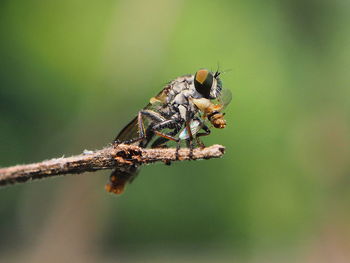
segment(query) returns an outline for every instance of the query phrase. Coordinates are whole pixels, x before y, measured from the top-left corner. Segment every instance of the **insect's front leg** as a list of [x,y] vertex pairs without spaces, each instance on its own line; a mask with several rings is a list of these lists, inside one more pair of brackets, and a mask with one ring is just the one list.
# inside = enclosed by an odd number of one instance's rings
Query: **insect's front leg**
[[199,137],[206,136],[210,134],[211,132],[207,125],[206,126],[203,122],[202,126],[202,130],[203,128],[204,132],[198,133],[196,135],[196,140],[198,144],[201,148],[204,148],[205,146],[203,142],[201,141]]
[[190,115],[190,111],[186,109],[186,114],[185,127],[187,131],[188,135],[188,139],[186,139],[186,143],[188,148],[190,149],[189,158],[192,159],[193,159],[193,151],[194,147],[193,142],[193,137],[190,125],[191,118]]

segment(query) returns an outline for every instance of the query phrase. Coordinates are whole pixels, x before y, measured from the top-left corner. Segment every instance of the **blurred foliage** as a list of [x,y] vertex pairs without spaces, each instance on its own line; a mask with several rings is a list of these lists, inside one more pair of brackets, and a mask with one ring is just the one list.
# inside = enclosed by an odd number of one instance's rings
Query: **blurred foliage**
[[350,48],[350,1],[289,0],[285,1],[158,1],[80,1],[34,1],[13,0],[0,2],[0,166],[7,166],[78,153],[85,149],[98,149],[109,143],[117,133],[167,82],[180,75],[194,72],[200,68],[231,70],[222,75],[223,84],[232,90],[233,100],[227,111],[228,128],[214,132],[204,140],[207,145],[219,143],[228,147],[224,158],[217,160],[175,163],[171,166],[153,165],[143,168],[140,175],[121,197],[109,195],[102,190],[109,172],[82,176],[74,176],[0,189],[0,260],[45,262],[54,258],[59,262],[74,259],[78,262],[98,262],[103,259],[122,261],[185,261],[199,255],[198,261],[256,262],[295,258],[291,262],[320,262],[327,253],[331,262],[339,262],[339,258],[350,260],[349,205],[350,115]]

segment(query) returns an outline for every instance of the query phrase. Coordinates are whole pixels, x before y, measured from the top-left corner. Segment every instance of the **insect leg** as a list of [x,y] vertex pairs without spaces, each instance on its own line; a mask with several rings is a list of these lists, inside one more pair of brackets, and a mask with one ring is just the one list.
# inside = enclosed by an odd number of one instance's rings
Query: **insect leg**
[[193,157],[193,151],[194,147],[193,142],[193,137],[190,125],[190,121],[191,121],[190,117],[190,113],[187,109],[186,114],[186,116],[185,127],[189,136],[188,140],[187,138],[186,141],[187,146],[190,150],[189,157],[191,160]]
[[152,129],[155,134],[168,140],[171,140],[177,142],[181,139],[173,137],[176,133],[175,134],[171,133],[165,134],[167,133],[159,132],[162,130],[167,128],[170,129],[179,129],[177,124],[175,120],[171,119],[167,120],[166,120],[153,126]]
[[193,158],[193,151],[194,147],[193,140],[187,139],[186,138],[186,143],[187,149],[188,147],[190,151],[189,154],[189,159],[192,160]]
[[158,123],[153,126],[153,130],[158,131],[159,131],[166,128],[170,129],[174,129],[177,125],[176,126],[176,121],[172,119],[168,119]]
[[173,136],[157,131],[154,131],[155,134],[168,140],[172,140],[173,141],[178,142],[181,140],[177,138],[176,138]]
[[[171,119],[166,121],[165,121],[156,125],[153,127],[154,131],[155,134],[161,137],[162,138],[156,139],[158,140],[153,143],[157,145],[156,143],[163,141],[171,140],[177,142],[176,153],[176,159],[179,159],[179,155],[178,150],[179,152],[181,140],[178,138],[173,137],[179,132],[182,126],[182,123],[178,121]],[[166,128],[170,129],[174,129],[173,131],[167,134],[161,133],[162,132],[158,131]]]
[[160,114],[152,110],[141,110],[141,113],[146,117],[147,117],[153,121],[157,123],[158,123],[166,121],[166,118],[165,118]]
[[145,138],[147,138],[147,140],[142,140],[139,144],[138,146],[142,148],[146,148],[149,143],[153,137],[154,135],[154,133],[152,129],[152,126],[148,126],[145,133]]
[[198,144],[201,148],[204,148],[205,146],[202,141],[201,141],[199,137],[206,136],[210,134],[211,132],[209,128],[203,123],[202,126],[203,124],[202,129],[206,132],[198,133],[196,135],[196,140]]
[[[155,140],[151,146],[151,148],[155,148],[162,145],[164,143],[170,140],[163,137],[159,137],[159,138]],[[174,136],[178,133],[180,129],[177,126],[174,130],[166,134],[169,136]]]
[[144,127],[143,116],[155,122],[164,122],[165,120],[165,118],[158,113],[155,112],[151,110],[140,110],[138,114],[137,120],[139,137],[124,141],[124,143],[129,144],[144,140],[148,135],[148,133],[146,132]]
[[[160,146],[164,143],[168,141],[169,141],[169,139],[162,137],[160,137],[156,140],[155,140],[151,146],[151,148],[159,147]],[[174,136],[180,131],[181,127],[182,126],[176,126],[173,131],[170,132],[165,135],[171,136]],[[176,159],[179,159],[179,155],[178,151],[180,147],[180,139],[177,143],[176,152]],[[166,161],[165,163],[166,165],[170,165],[171,163],[170,161]]]
[[179,160],[179,152],[181,144],[180,139],[177,143],[176,150],[176,160]]

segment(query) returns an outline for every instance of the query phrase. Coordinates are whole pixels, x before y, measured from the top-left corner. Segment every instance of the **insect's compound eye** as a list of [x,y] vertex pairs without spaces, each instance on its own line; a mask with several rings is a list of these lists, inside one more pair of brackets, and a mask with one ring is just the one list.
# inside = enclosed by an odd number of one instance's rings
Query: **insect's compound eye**
[[198,92],[206,98],[210,98],[210,94],[214,79],[214,77],[211,72],[206,69],[202,69],[197,71],[194,77],[194,84],[195,88],[197,91]]

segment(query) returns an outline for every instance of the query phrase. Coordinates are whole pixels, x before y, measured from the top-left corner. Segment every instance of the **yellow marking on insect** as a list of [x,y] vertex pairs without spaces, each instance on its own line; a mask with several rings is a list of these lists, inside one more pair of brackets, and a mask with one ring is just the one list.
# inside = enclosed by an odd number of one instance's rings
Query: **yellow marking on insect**
[[150,102],[151,104],[160,103],[161,101],[155,97],[152,97],[150,100]]
[[165,104],[163,103],[166,103],[166,100],[167,96],[165,92],[162,92],[156,96],[151,98],[150,101],[151,104],[161,103]]
[[197,81],[201,84],[203,84],[207,77],[209,73],[209,71],[205,69],[200,69],[202,70],[198,70],[196,74],[196,81]]
[[209,107],[213,105],[211,101],[205,98],[201,98],[199,99],[192,99],[192,102],[196,105],[198,109],[204,113],[206,112]]

